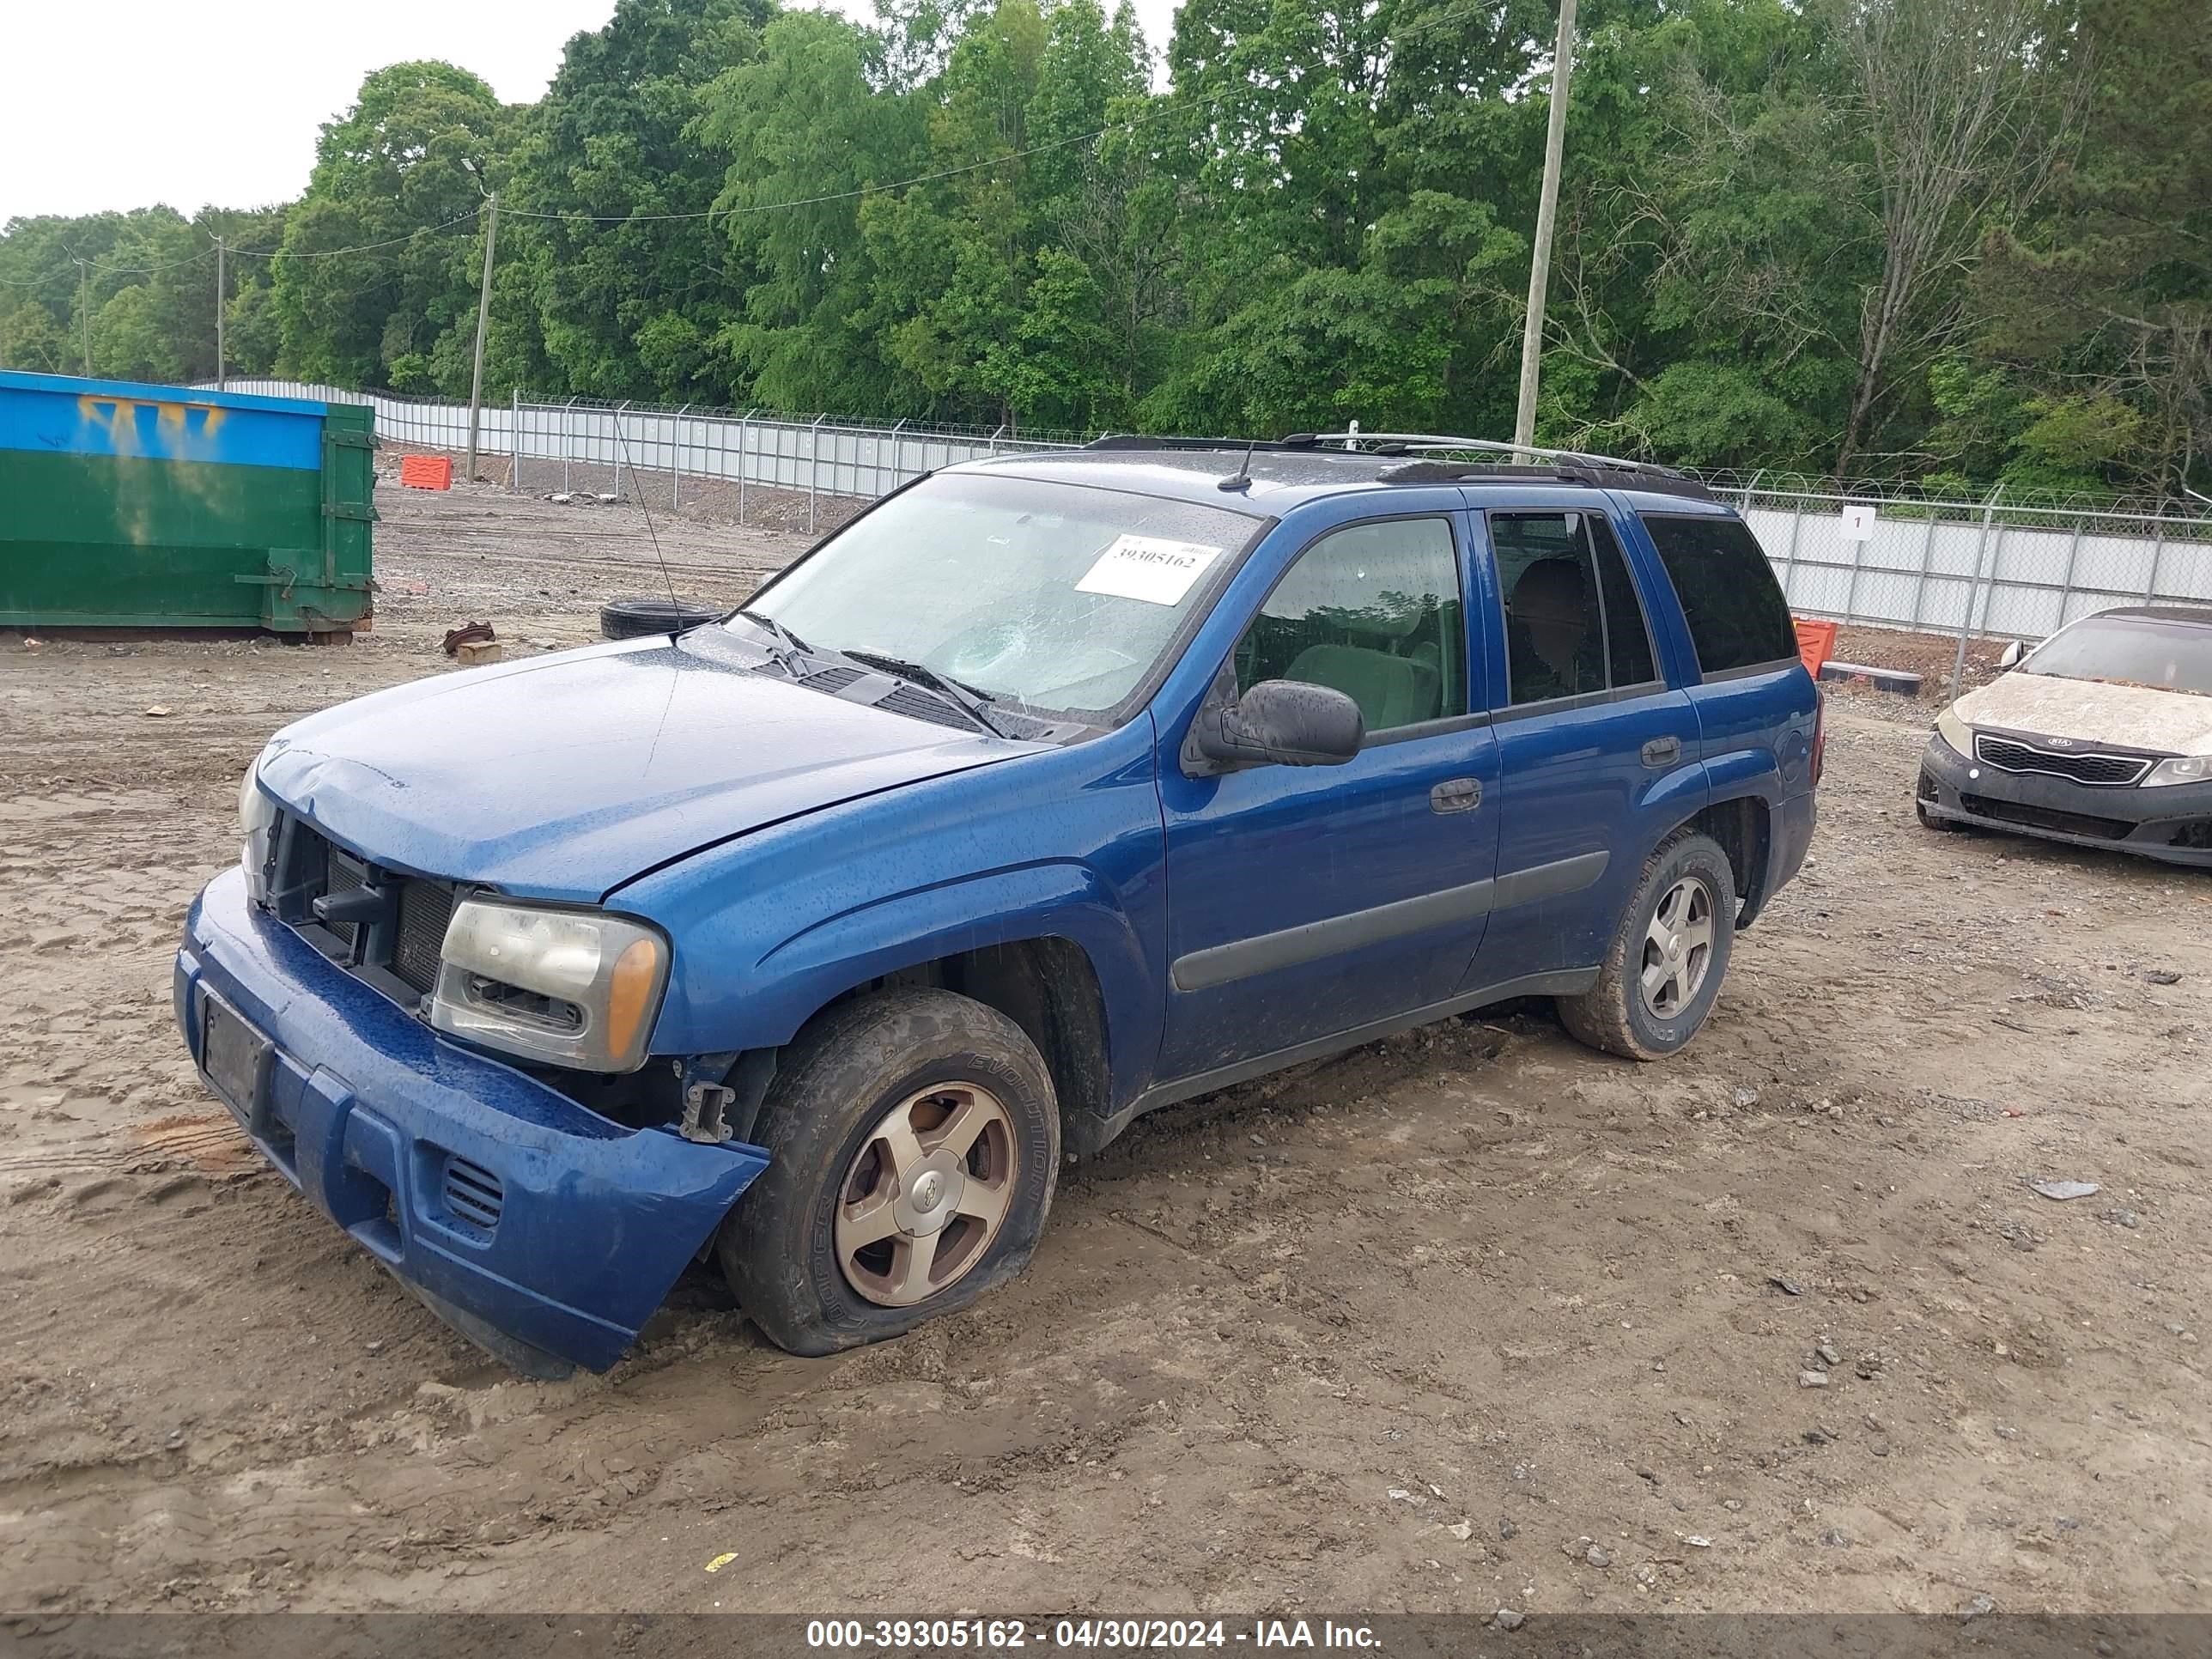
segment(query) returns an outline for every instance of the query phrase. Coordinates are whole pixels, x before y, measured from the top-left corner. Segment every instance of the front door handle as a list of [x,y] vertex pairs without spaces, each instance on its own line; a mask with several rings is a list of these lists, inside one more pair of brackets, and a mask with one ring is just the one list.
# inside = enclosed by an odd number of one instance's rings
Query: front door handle
[[1680,758],[1681,752],[1680,740],[1673,735],[1649,740],[1641,746],[1641,761],[1646,768],[1659,768],[1673,764]]
[[1434,786],[1430,793],[1430,803],[1432,811],[1440,814],[1470,811],[1479,806],[1481,799],[1481,787],[1479,780],[1468,778],[1447,780]]

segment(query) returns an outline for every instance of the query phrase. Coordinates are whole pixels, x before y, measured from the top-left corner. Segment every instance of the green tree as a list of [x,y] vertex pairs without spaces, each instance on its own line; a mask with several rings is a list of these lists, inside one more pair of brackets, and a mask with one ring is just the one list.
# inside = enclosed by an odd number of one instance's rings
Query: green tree
[[282,368],[301,379],[414,391],[465,392],[467,351],[472,342],[481,252],[479,217],[483,198],[505,172],[499,139],[508,125],[491,89],[478,77],[446,63],[417,62],[393,65],[367,76],[355,106],[323,128],[307,191],[288,214],[272,284]]
[[2212,38],[2192,0],[2084,0],[2069,54],[2089,82],[2081,150],[2058,174],[2043,213],[2023,227],[1993,227],[1979,290],[1994,313],[1980,346],[2003,365],[2035,405],[2022,440],[2113,482],[2177,497],[2185,487],[2203,491],[2212,465]]
[[714,349],[714,339],[740,315],[746,275],[724,231],[699,216],[714,204],[724,173],[714,154],[686,135],[702,111],[702,92],[718,75],[757,56],[766,0],[621,0],[606,27],[574,37],[544,100],[533,112],[514,164],[513,201],[519,210],[551,216],[534,225],[533,284],[550,380],[556,388],[590,396],[727,403],[736,392],[728,358]]
[[891,410],[913,402],[913,390],[892,361],[875,314],[877,275],[860,222],[865,196],[921,169],[926,162],[925,112],[913,95],[878,88],[887,66],[880,35],[832,15],[802,11],[778,15],[764,29],[758,57],[721,73],[704,90],[694,133],[724,164],[723,185],[715,204],[732,256],[753,274],[738,314],[711,342],[742,402],[787,410]]

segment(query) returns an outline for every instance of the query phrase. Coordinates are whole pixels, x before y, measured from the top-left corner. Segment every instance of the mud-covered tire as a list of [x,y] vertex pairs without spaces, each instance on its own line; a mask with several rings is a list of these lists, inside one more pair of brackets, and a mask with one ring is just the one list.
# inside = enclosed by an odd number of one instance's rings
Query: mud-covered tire
[[[1597,982],[1585,994],[1558,999],[1561,1021],[1574,1036],[1593,1048],[1638,1060],[1656,1060],[1681,1049],[1701,1027],[1718,997],[1732,949],[1738,900],[1728,858],[1716,841],[1686,829],[1668,838],[1650,855],[1605,957]],[[1644,950],[1661,904],[1685,882],[1702,884],[1709,900],[1711,938],[1707,961],[1696,988],[1670,1013],[1656,1012],[1644,992]]]
[[[966,1306],[1027,1266],[1050,1207],[1060,1159],[1060,1114],[1049,1072],[1033,1042],[1011,1018],[975,1000],[939,988],[900,988],[866,996],[823,1013],[785,1051],[751,1138],[771,1155],[769,1164],[726,1220],[718,1239],[718,1259],[743,1311],[781,1348],[816,1357],[902,1334],[926,1320]],[[886,1306],[858,1291],[840,1260],[838,1220],[853,1171],[888,1113],[937,1084],[988,1091],[1009,1125],[1011,1196],[995,1232],[957,1279],[908,1306]]]
[[612,599],[601,606],[599,613],[603,635],[611,641],[679,632],[714,620],[721,612],[702,605],[664,598],[636,597]]

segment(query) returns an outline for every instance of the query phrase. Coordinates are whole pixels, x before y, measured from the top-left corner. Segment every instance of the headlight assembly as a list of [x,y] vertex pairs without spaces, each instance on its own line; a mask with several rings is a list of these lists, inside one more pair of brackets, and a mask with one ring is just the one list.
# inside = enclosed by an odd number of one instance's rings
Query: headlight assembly
[[2142,780],[2142,787],[2212,782],[2212,756],[2172,757],[2161,761]]
[[267,901],[269,871],[273,849],[270,839],[278,813],[275,801],[258,787],[258,777],[265,750],[248,767],[240,787],[239,811],[241,841],[240,863],[252,901],[258,905]]
[[1962,757],[1972,757],[1973,754],[1973,728],[1957,714],[1955,708],[1948,708],[1938,716],[1936,730],[1945,743]]
[[549,908],[470,897],[456,905],[446,935],[429,1017],[433,1027],[524,1058],[597,1072],[628,1073],[641,1064],[667,979],[670,948],[658,930],[633,919],[590,911]]

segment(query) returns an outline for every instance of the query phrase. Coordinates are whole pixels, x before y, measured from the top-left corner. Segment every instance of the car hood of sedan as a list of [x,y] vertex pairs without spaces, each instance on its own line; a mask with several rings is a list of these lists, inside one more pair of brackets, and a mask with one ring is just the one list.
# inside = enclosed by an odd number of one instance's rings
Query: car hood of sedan
[[414,682],[313,714],[279,732],[261,761],[262,787],[334,840],[377,863],[415,873],[486,884],[520,896],[588,903],[644,872],[720,842],[836,804],[1027,753],[1039,746],[932,723],[793,684],[708,629],[690,635],[626,641]]
[[1959,718],[1972,726],[2019,733],[2066,738],[2085,744],[2189,755],[2212,755],[2212,697],[2126,684],[2075,679],[2014,672],[1960,699],[1954,708]]

